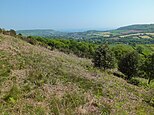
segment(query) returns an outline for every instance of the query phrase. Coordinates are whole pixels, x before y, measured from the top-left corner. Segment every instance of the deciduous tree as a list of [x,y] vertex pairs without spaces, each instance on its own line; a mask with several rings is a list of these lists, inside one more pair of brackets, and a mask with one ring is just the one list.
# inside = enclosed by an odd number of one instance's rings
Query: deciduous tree
[[148,84],[150,84],[150,82],[153,78],[154,80],[154,54],[150,56],[146,59],[146,60],[143,66],[143,68],[147,75],[149,79]]

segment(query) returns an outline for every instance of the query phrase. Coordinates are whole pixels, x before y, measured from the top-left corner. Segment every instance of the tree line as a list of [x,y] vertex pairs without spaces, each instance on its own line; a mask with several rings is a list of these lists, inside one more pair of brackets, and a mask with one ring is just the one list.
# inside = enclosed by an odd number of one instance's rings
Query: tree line
[[144,57],[138,52],[134,50],[130,50],[126,52],[122,48],[120,53],[119,50],[120,49],[113,49],[111,50],[107,44],[103,44],[105,45],[101,45],[97,48],[93,57],[93,62],[95,67],[97,67],[101,69],[103,68],[104,70],[109,69],[113,69],[117,67],[119,71],[123,73],[126,77],[127,80],[131,80],[133,76],[134,77],[136,76],[140,73],[144,74],[144,77],[148,77],[149,78],[148,83],[149,85],[152,79],[153,81],[154,77],[154,54]]
[[65,39],[57,38],[53,39],[38,37],[31,36],[27,37],[20,37],[24,40],[32,44],[37,44],[45,47],[51,50],[55,49],[59,49],[57,50],[70,54],[68,53],[72,53],[80,57],[88,58],[92,58],[96,49],[98,46],[99,45],[87,42],[82,42],[77,40],[69,39]]

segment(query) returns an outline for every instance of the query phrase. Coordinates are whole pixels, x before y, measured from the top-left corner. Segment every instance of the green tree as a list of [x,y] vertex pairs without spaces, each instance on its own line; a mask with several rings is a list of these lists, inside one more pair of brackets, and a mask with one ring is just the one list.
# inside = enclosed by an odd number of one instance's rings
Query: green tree
[[0,27],[0,33],[4,32],[3,31]]
[[148,82],[149,85],[152,79],[154,79],[154,54],[153,54],[147,58],[143,66],[143,68],[149,79]]
[[113,53],[109,48],[107,44],[106,44],[99,46],[96,50],[93,58],[93,62],[95,67],[103,68],[104,70],[109,69],[111,69],[115,67],[115,58]]
[[143,54],[143,52],[144,48],[140,46],[139,45],[136,49],[137,52],[141,54]]
[[89,58],[92,58],[93,54],[94,56],[95,48],[94,50],[95,47],[91,45],[89,45],[89,52],[88,52],[89,54]]
[[12,29],[10,31],[10,35],[12,36],[16,36],[16,31]]
[[130,52],[134,51],[134,50],[131,46],[122,44],[117,44],[119,45],[114,45],[116,46],[112,47],[112,51],[114,52],[115,56],[118,61],[126,54]]
[[127,53],[127,54],[123,56],[119,62],[118,67],[119,71],[120,71],[127,76],[127,79],[130,79],[137,74],[139,66],[139,54],[137,52],[133,51],[134,52]]

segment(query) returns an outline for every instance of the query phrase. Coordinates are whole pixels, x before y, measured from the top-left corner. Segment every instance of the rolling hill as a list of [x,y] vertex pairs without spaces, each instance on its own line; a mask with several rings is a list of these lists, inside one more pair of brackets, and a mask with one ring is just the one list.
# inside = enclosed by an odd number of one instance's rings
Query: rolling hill
[[148,87],[132,85],[128,83],[124,79],[114,76],[111,71],[101,71],[93,67],[90,59],[79,58],[71,54],[68,55],[63,53],[56,50],[52,51],[37,45],[32,45],[18,38],[0,34],[0,109],[0,114],[21,114],[25,115],[38,114],[36,115],[52,114],[56,115],[63,114],[70,115],[76,114],[80,114],[97,115],[95,114],[107,115],[111,114],[112,115],[126,114],[133,115],[153,115],[154,111],[154,107],[147,101],[153,93],[153,89]]
[[[37,36],[51,38],[64,38],[69,39],[69,38],[73,39],[86,40],[86,41],[99,42],[108,41],[109,43],[112,42],[117,42],[128,43],[128,41],[136,42],[137,41],[139,43],[153,43],[154,35],[154,24],[144,24],[140,25],[133,25],[122,27],[119,28],[114,30],[104,31],[91,30],[83,32],[63,32],[52,30],[20,30],[16,32],[24,35],[25,36]],[[122,38],[126,38],[127,39],[122,39]]]
[[121,27],[116,30],[121,30],[130,31],[130,30],[138,32],[154,32],[154,24],[136,24],[138,25],[133,25]]

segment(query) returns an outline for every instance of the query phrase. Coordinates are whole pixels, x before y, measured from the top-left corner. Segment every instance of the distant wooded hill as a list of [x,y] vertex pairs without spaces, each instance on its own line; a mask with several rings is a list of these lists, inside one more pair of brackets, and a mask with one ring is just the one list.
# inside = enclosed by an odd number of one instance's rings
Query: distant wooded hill
[[118,30],[134,30],[144,32],[154,32],[154,24],[137,24],[139,25],[134,25],[126,26],[118,28]]

